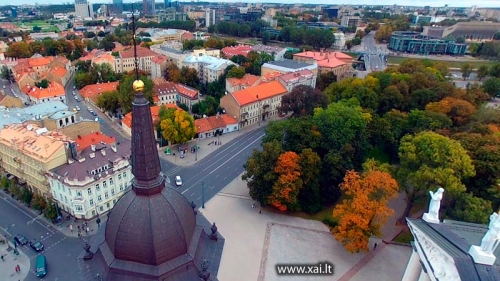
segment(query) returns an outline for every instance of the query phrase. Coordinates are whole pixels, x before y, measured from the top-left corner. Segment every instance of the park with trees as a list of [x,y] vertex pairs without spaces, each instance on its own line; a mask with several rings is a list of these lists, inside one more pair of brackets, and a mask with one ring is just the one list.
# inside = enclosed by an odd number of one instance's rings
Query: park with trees
[[[428,203],[428,191],[443,187],[447,193],[442,203],[442,215],[446,218],[476,223],[487,223],[489,216],[500,204],[499,171],[496,164],[500,161],[500,111],[484,106],[491,96],[482,86],[470,85],[464,89],[457,88],[447,79],[448,69],[440,63],[426,60],[406,60],[398,66],[389,67],[385,71],[371,73],[365,78],[351,78],[332,83],[323,92],[304,86],[297,87],[282,98],[281,112],[290,115],[288,119],[269,123],[263,141],[263,149],[252,154],[244,165],[245,171],[242,178],[247,181],[250,196],[264,207],[283,212],[315,213],[330,209],[330,215],[323,220],[331,227],[333,235],[351,252],[366,251],[369,237],[380,235],[380,229],[392,212],[387,206],[388,201],[401,193],[405,195],[406,207],[403,213],[398,215],[400,224],[408,216],[425,208]],[[488,81],[496,77],[487,77]]]

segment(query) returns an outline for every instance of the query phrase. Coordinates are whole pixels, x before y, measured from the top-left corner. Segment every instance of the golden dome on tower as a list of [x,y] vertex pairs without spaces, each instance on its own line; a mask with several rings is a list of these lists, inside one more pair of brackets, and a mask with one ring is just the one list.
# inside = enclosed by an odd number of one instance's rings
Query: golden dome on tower
[[143,81],[141,80],[135,80],[133,83],[133,88],[134,92],[140,92],[144,90],[144,86],[145,86]]

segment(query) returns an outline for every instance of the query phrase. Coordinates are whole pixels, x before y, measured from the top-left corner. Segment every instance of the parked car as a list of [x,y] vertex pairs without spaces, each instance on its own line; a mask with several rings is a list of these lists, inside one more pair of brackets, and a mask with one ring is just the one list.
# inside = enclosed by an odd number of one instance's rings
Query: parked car
[[23,236],[19,234],[15,236],[14,239],[15,240],[17,244],[21,245],[25,245],[28,244],[28,240]]
[[90,107],[87,107],[87,110],[90,112],[94,110]]
[[40,252],[44,250],[44,245],[39,241],[37,240],[33,240],[29,242],[29,244],[35,251]]
[[175,179],[176,186],[181,186],[182,184],[182,180],[180,176],[176,176]]
[[82,109],[78,106],[75,107],[77,111],[80,111]]
[[96,115],[98,114],[93,111],[91,111],[91,114],[94,116],[98,116]]

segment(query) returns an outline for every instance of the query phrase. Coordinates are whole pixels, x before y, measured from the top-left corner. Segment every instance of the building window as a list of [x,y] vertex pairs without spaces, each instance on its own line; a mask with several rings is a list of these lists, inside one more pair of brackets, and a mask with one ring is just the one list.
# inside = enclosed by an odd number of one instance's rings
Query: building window
[[77,197],[82,197],[82,195],[81,191],[77,191],[76,194],[77,192]]
[[91,188],[88,188],[87,190],[89,196],[90,194],[91,196],[92,192]]
[[75,205],[75,209],[78,211],[83,211],[83,209],[81,205]]
[[118,175],[118,180],[121,180],[121,174]]
[[67,198],[68,197],[64,196],[65,203],[67,204],[68,202]]
[[101,202],[102,200],[102,199],[101,195],[98,195],[98,201]]
[[109,181],[110,185],[113,185],[114,184],[113,179],[114,178],[110,178]]
[[102,212],[103,211],[103,207],[101,205],[100,207],[100,211]]
[[90,206],[93,206],[94,204],[94,203],[93,199],[90,199],[89,202]]
[[96,184],[95,186],[97,192],[98,190],[99,192],[100,188],[99,184]]
[[120,191],[122,191],[124,187],[123,184],[120,184]]
[[102,185],[103,183],[103,188],[106,188],[107,187],[107,183],[108,182],[104,181],[103,181]]
[[115,195],[115,190],[113,189],[111,189],[111,194],[114,195]]
[[108,197],[108,192],[105,192],[105,198],[106,200],[109,196]]
[[125,180],[127,175],[125,171],[123,174],[123,177]]

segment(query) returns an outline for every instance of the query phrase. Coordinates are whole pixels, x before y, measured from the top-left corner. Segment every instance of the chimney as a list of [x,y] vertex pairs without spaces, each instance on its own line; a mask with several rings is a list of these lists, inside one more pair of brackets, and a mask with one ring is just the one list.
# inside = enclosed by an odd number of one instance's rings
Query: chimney
[[96,146],[93,144],[91,144],[91,150],[94,151],[96,150]]
[[116,143],[115,145],[114,142],[111,146],[112,151],[116,153],[117,151]]
[[328,59],[329,55],[329,53],[325,53],[325,59]]
[[321,48],[320,51],[320,56],[323,56],[323,48]]
[[95,158],[95,156],[96,156],[94,152],[92,153],[90,153],[89,156],[91,159]]
[[101,154],[104,156],[106,156],[106,152],[105,149],[101,149],[103,150],[100,150]]

